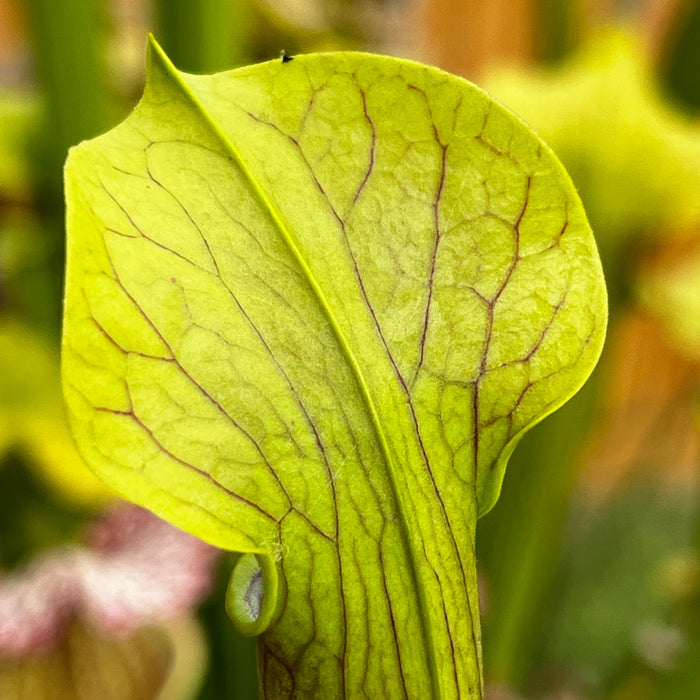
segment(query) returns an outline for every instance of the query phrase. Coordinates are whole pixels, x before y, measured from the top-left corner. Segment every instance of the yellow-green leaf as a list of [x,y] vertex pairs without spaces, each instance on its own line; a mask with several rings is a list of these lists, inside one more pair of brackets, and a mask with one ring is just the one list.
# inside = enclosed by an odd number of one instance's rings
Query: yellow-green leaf
[[134,114],[114,130],[73,150],[66,167],[69,235],[63,361],[64,390],[77,443],[89,464],[118,491],[216,545],[247,553],[233,577],[227,605],[244,632],[261,634],[260,681],[267,697],[481,698],[480,643],[474,550],[475,522],[497,499],[507,459],[522,433],[560,405],[582,385],[599,356],[605,330],[606,296],[595,244],[577,195],[556,157],[524,125],[470,83],[417,63],[353,53],[298,56],[207,77],[179,73],[152,42],[146,91]]

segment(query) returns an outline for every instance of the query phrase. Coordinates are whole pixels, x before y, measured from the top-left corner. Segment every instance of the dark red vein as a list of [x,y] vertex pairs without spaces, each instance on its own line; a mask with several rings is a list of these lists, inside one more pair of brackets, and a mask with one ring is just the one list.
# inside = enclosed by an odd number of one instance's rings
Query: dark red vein
[[94,406],[94,411],[127,417],[131,419],[148,435],[150,440],[168,457],[182,466],[203,476],[209,480],[217,487],[233,498],[238,500],[256,510],[272,522],[278,525],[278,520],[259,505],[258,504],[227,488],[215,479],[208,472],[181,458],[165,447],[143,420],[138,416],[133,408],[128,411],[113,409],[108,407]]
[[377,137],[376,128],[374,123],[368,112],[366,96],[364,91],[358,84],[357,86],[362,100],[364,116],[370,127],[371,135],[371,141],[369,157],[369,163],[364,177],[353,198],[353,205],[357,202],[374,168]]
[[474,484],[478,483],[478,466],[480,439],[480,408],[479,404],[481,383],[487,371],[487,365],[493,334],[495,307],[510,281],[520,260],[520,232],[519,228],[528,206],[529,196],[532,180],[532,175],[527,176],[523,205],[512,227],[515,239],[515,251],[509,267],[502,283],[494,296],[489,300],[485,300],[488,308],[488,316],[485,341],[478,374],[475,380],[472,403],[474,419],[474,444],[473,449],[474,471]]
[[442,144],[439,140],[436,128],[435,131],[435,137],[442,150],[441,168],[436,197],[432,206],[433,212],[435,235],[428,279],[428,295],[425,308],[422,333],[419,348],[419,359],[410,384],[412,387],[423,364],[431,308],[434,289],[434,280],[438,253],[441,237],[439,215],[439,207],[444,188],[446,168],[447,146]]
[[391,596],[388,589],[388,585],[386,575],[386,567],[384,563],[382,548],[379,545],[378,549],[380,565],[380,569],[382,576],[382,583],[390,617],[392,634],[393,636],[399,675],[402,684],[403,698],[409,698],[401,656],[401,652],[398,634]]

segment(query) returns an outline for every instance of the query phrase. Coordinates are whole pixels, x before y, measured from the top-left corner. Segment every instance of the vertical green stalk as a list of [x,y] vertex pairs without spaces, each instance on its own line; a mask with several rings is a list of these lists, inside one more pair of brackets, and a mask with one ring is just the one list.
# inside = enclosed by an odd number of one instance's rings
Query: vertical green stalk
[[671,93],[674,99],[697,116],[700,105],[700,88],[697,76],[697,67],[700,60],[700,43],[698,39],[700,32],[700,2],[686,2],[685,12],[688,14],[672,48],[672,57],[661,67],[664,75],[666,90]]
[[248,28],[250,24],[250,10],[246,0],[210,0],[200,3],[189,0],[155,0],[154,5],[156,27],[163,45],[175,65],[185,71],[201,73],[220,71],[242,63],[246,56]]
[[576,15],[580,9],[580,2],[576,0],[539,0],[539,13],[542,18],[542,31],[539,37],[542,44],[539,48],[539,57],[548,62],[553,62],[563,59],[571,47],[574,39],[574,32]]
[[479,523],[478,536],[479,558],[487,570],[489,585],[490,617],[484,627],[484,652],[487,678],[506,682],[517,689],[521,687],[535,653],[550,590],[557,567],[563,529],[576,473],[574,468],[578,451],[590,425],[597,394],[599,371],[597,371],[579,393],[564,406],[525,436],[510,460],[509,473],[496,508]]
[[226,557],[220,567],[216,594],[203,607],[200,612],[200,618],[206,629],[210,644],[208,672],[196,700],[220,700],[220,698],[234,698],[238,700],[256,700],[259,694],[256,667],[256,639],[242,636],[231,623],[228,617],[221,614],[224,608],[226,588],[235,557]]
[[42,227],[46,236],[46,262],[41,274],[46,276],[48,292],[45,302],[38,304],[41,323],[57,332],[59,323],[64,261],[62,166],[68,149],[83,140],[97,135],[109,126],[109,96],[106,88],[103,45],[105,18],[103,3],[89,0],[27,0],[27,10],[34,52],[39,90],[44,102],[41,128],[32,147],[34,180]]
[[27,4],[36,61],[36,70],[45,104],[45,119],[41,139],[42,166],[37,174],[41,186],[49,191],[54,201],[62,200],[61,170],[68,148],[87,138],[94,137],[108,127],[109,114],[103,55],[105,16],[103,3],[86,0],[28,0]]

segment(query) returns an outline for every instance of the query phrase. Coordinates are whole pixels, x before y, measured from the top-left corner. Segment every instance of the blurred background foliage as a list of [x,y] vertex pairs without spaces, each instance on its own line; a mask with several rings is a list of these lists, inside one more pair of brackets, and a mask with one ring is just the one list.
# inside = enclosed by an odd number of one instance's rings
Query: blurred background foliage
[[[0,570],[10,570],[44,548],[76,538],[82,526],[110,496],[75,455],[63,420],[58,375],[63,258],[62,164],[69,146],[110,128],[133,108],[142,87],[146,33],[152,30],[179,68],[194,72],[211,72],[288,53],[342,49],[367,50],[425,60],[476,81],[524,118],[558,153],[579,190],[597,236],[610,292],[611,314],[607,346],[593,378],[574,400],[531,432],[512,457],[499,505],[479,523],[478,550],[483,596],[484,657],[491,698],[594,700],[694,699],[700,697],[700,534],[698,476],[700,464],[700,3],[695,0],[213,0],[0,0]],[[222,596],[232,561],[223,561],[214,594],[198,611],[208,651],[195,699],[256,698],[255,641],[240,638],[224,614]]]

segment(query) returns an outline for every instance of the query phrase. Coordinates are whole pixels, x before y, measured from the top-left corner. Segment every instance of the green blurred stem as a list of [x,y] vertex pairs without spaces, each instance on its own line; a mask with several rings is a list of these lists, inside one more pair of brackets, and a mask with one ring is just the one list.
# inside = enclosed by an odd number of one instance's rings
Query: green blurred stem
[[234,698],[238,700],[255,700],[259,697],[256,654],[256,639],[242,636],[236,629],[224,611],[225,595],[229,577],[238,555],[224,557],[219,572],[216,593],[200,610],[200,619],[206,630],[210,645],[210,663],[206,678],[196,700],[219,700],[223,698]]
[[542,45],[539,50],[540,58],[546,62],[554,62],[562,60],[572,48],[575,23],[580,4],[579,0],[539,0],[538,14],[541,19],[541,30],[544,35]]
[[488,580],[488,611],[484,623],[484,653],[486,679],[505,682],[515,689],[521,688],[538,648],[549,593],[556,573],[563,530],[576,474],[574,469],[578,452],[590,425],[596,400],[600,370],[596,370],[582,390],[563,407],[526,435],[511,458],[500,499],[494,510],[480,522],[477,534],[478,555]]
[[672,55],[662,68],[664,75],[666,89],[676,101],[696,116],[700,113],[700,82],[698,78],[698,67],[700,60],[700,3],[696,0],[687,0],[683,7],[684,20],[675,39],[675,44],[668,53]]
[[92,0],[27,0],[26,5],[39,91],[43,101],[41,129],[34,139],[31,153],[37,205],[46,239],[46,260],[41,273],[48,283],[46,299],[37,302],[41,324],[57,333],[61,315],[60,310],[63,283],[64,253],[62,168],[69,148],[83,140],[97,135],[109,127],[111,102],[107,87],[104,60],[106,17],[103,2]]
[[108,98],[105,82],[103,31],[105,27],[104,3],[93,0],[26,0],[40,89],[45,100],[45,126],[41,136],[44,161],[38,174],[52,195],[62,199],[62,165],[69,147],[96,135],[107,128],[109,115]]
[[209,73],[229,69],[243,62],[247,54],[246,39],[249,33],[250,12],[247,0],[209,0],[205,2],[194,2],[190,0],[154,0],[154,8],[158,39],[172,61],[179,69],[191,72]]

